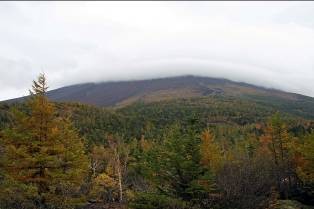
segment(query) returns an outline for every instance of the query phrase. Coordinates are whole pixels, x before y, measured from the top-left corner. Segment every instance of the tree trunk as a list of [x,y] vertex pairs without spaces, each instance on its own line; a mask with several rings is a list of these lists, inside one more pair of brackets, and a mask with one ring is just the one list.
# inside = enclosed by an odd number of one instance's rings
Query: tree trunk
[[118,176],[119,192],[119,201],[122,202],[123,200],[123,194],[122,183],[122,179],[121,166],[120,157],[117,151],[114,153],[116,154],[117,164],[117,172]]

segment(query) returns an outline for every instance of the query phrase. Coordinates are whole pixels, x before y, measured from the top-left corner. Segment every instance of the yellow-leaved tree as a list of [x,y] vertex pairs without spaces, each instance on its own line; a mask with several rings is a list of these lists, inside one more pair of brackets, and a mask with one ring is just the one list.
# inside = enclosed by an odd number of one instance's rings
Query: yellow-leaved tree
[[220,150],[219,144],[214,141],[214,135],[208,130],[204,130],[201,136],[200,154],[201,152],[201,163],[206,166],[210,168],[212,171],[217,172],[217,171],[222,165],[223,161],[223,157],[221,153],[221,148]]
[[272,116],[267,124],[265,129],[265,133],[260,139],[261,146],[259,151],[263,151],[265,157],[269,155],[272,159],[272,167],[273,173],[276,178],[277,184],[277,189],[282,197],[285,198],[289,195],[288,193],[294,185],[298,183],[296,171],[295,153],[295,149],[296,143],[294,138],[290,136],[286,125],[278,113]]
[[130,155],[130,145],[124,143],[120,137],[109,135],[107,139],[108,145],[107,147],[98,146],[94,146],[91,154],[92,164],[92,187],[90,193],[90,197],[102,202],[120,202],[120,203],[124,201],[125,186],[124,186]]
[[23,111],[14,110],[14,124],[10,127],[3,131],[1,142],[3,145],[3,154],[1,158],[1,164],[4,171],[4,180],[1,185],[0,194],[1,202],[5,207],[14,208],[73,208],[82,201],[77,192],[84,179],[85,174],[88,170],[88,159],[85,154],[83,141],[79,136],[68,118],[57,117],[53,103],[49,102],[46,95],[47,89],[46,79],[44,74],[40,74],[37,81],[33,81],[30,99],[26,103],[27,110]]

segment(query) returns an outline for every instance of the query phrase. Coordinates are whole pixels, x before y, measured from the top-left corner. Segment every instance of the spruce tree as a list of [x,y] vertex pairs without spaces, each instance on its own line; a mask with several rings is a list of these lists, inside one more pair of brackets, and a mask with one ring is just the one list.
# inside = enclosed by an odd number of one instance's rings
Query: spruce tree
[[202,165],[201,160],[200,145],[201,141],[197,134],[191,130],[183,130],[180,125],[171,126],[164,136],[164,140],[161,145],[154,145],[154,148],[147,153],[147,159],[150,172],[148,172],[150,176],[160,193],[176,197],[186,201],[197,201],[206,197],[207,195],[207,188],[211,190],[212,182],[211,175],[207,168]]

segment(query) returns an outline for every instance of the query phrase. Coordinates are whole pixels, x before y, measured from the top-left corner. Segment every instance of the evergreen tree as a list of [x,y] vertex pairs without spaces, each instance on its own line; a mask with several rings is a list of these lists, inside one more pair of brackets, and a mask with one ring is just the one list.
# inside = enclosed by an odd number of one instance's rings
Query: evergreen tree
[[208,169],[202,166],[201,162],[200,145],[200,140],[194,132],[190,130],[182,130],[179,124],[171,127],[164,137],[164,142],[160,145],[153,148],[147,153],[148,165],[151,169],[150,174],[150,178],[154,181],[157,188],[161,194],[165,194],[179,198],[186,201],[197,200],[207,197],[207,189],[209,184],[210,186],[212,182],[211,175],[207,174]]
[[301,189],[302,193],[301,199],[302,198],[304,202],[306,202],[310,204],[314,204],[314,133],[312,132],[306,136],[303,143],[298,145],[298,153],[296,156],[297,168],[297,172],[303,184]]
[[305,137],[305,139],[304,144],[300,145],[299,150],[300,154],[301,152],[302,163],[298,168],[300,176],[306,184],[310,184],[314,186],[314,133],[312,133]]

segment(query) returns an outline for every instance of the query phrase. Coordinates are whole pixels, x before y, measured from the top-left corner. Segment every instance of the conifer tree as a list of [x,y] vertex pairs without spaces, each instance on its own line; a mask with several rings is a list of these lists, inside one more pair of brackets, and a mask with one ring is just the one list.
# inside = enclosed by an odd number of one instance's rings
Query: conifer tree
[[303,182],[306,186],[310,186],[312,187],[312,191],[314,191],[314,132],[307,135],[304,140],[304,143],[299,145],[298,149],[299,155],[297,161],[297,170],[299,175]]
[[296,175],[295,166],[293,160],[293,153],[292,146],[293,142],[292,138],[288,133],[286,125],[283,121],[278,113],[277,113],[271,117],[265,129],[265,135],[261,137],[261,149],[263,149],[266,154],[270,154],[272,158],[273,162],[273,172],[276,177],[277,181],[277,188],[281,195],[286,198],[290,189],[292,185],[296,181],[295,177]]
[[82,182],[88,165],[88,160],[84,152],[84,144],[72,126],[68,118],[58,118],[55,113],[54,105],[47,100],[46,93],[48,88],[44,74],[40,74],[37,81],[33,81],[30,99],[27,102],[28,111],[26,113],[14,110],[14,125],[3,132],[4,153],[2,159],[2,165],[6,178],[5,188],[0,191],[9,194],[6,199],[7,203],[14,202],[14,197],[9,195],[22,196],[21,204],[29,203],[25,206],[18,205],[18,208],[73,208],[78,199],[73,196]]
[[207,194],[208,190],[212,189],[212,177],[210,172],[205,172],[209,170],[201,165],[200,143],[200,139],[194,131],[190,130],[183,130],[180,125],[177,124],[170,127],[164,137],[164,141],[159,145],[156,144],[146,155],[148,163],[149,170],[148,174],[161,194],[165,194],[179,198],[188,201],[204,198]]
[[200,152],[201,154],[201,163],[209,168],[214,171],[216,171],[221,167],[223,159],[222,158],[222,154],[219,146],[214,140],[214,135],[208,130],[206,130],[202,133],[201,138]]

